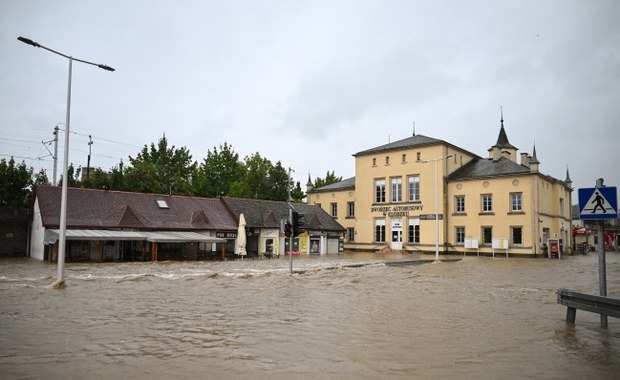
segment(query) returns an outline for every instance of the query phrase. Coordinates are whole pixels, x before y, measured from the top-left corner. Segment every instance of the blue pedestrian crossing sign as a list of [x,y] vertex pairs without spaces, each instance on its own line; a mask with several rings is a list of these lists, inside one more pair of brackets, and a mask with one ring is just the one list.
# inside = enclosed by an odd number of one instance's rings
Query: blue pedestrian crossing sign
[[617,191],[616,187],[599,187],[597,188],[590,188],[578,189],[580,219],[616,219],[618,207],[617,202]]

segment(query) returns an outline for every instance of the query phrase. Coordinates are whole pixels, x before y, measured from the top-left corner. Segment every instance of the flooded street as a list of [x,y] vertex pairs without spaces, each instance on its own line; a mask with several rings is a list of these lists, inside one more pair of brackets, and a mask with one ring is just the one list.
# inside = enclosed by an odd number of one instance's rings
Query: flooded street
[[[610,317],[608,329],[601,329],[599,315],[578,310],[575,327],[565,323],[566,308],[557,304],[555,290],[562,287],[598,295],[598,263],[596,254],[566,257],[561,260],[475,257],[468,256],[457,262],[442,262],[411,266],[385,266],[382,262],[433,258],[412,255],[351,253],[328,257],[294,257],[294,269],[306,272],[290,275],[288,258],[250,261],[66,264],[67,287],[59,290],[45,288],[55,279],[56,265],[27,259],[0,259],[0,378],[14,379],[65,378],[131,379],[198,378],[332,378],[373,379],[380,378],[613,379],[620,375],[620,320]],[[607,253],[608,296],[620,298],[620,253]],[[353,268],[346,265],[363,263],[368,265]]]

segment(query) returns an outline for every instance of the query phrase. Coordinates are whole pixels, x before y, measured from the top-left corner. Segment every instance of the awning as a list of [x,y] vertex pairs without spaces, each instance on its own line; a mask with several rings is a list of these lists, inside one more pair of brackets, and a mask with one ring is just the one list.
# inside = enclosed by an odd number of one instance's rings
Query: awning
[[[209,236],[205,233],[184,231],[137,231],[103,230],[94,230],[88,229],[84,230],[74,229],[68,229],[66,232],[66,240],[73,240],[100,241],[146,241],[160,243],[193,243],[197,242],[206,243],[222,243],[227,241],[225,239]],[[56,243],[59,238],[59,229],[45,230],[44,245],[50,245]]]
[[151,232],[143,232],[146,236],[146,240],[150,242],[163,243],[203,242],[204,243],[223,243],[227,241],[226,239],[208,236],[202,233],[183,231],[155,231]]

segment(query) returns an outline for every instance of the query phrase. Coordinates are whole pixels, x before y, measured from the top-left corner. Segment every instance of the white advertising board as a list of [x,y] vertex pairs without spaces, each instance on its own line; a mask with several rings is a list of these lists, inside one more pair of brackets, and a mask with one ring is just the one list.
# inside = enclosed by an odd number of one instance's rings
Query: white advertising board
[[468,249],[477,249],[479,246],[478,239],[474,238],[465,238],[464,245],[465,248]]

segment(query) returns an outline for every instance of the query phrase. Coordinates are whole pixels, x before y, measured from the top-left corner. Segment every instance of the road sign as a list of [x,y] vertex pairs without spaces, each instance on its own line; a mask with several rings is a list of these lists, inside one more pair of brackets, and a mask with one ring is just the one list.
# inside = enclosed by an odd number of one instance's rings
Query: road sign
[[578,190],[579,201],[580,219],[616,219],[618,207],[617,200],[617,191],[616,187],[600,187],[596,188],[586,188]]

